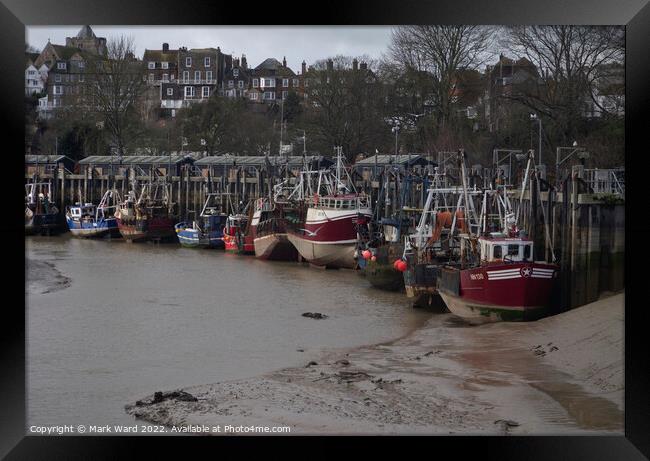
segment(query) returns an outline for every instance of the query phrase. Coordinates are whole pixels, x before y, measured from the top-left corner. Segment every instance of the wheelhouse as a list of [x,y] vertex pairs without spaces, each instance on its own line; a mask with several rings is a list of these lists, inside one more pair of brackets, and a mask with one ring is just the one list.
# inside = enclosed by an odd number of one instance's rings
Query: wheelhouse
[[77,205],[69,207],[69,213],[71,218],[75,220],[86,219],[91,218],[95,218],[96,210],[95,204],[87,203],[83,205]]
[[364,196],[348,195],[343,195],[339,196],[327,196],[321,197],[318,203],[319,207],[323,208],[343,210],[350,209],[355,209],[368,208],[369,206],[368,197]]
[[488,238],[479,238],[481,261],[486,262],[519,262],[534,261],[533,254],[533,241],[529,239],[519,237],[517,238],[507,238],[501,235],[494,235]]

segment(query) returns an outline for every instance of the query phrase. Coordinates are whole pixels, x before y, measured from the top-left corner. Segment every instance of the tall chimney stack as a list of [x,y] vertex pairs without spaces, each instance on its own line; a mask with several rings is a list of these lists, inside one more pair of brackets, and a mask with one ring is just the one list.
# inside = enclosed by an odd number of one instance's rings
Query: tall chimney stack
[[302,64],[302,74],[304,75],[306,72],[307,66],[305,61],[303,59]]
[[328,59],[327,62],[327,69],[328,71],[332,71],[333,69],[333,61],[332,59]]
[[167,43],[163,43],[162,46],[162,50],[165,54],[166,53],[169,51],[169,44]]
[[358,61],[355,57],[352,62],[352,66],[354,71],[358,70]]
[[286,61],[286,57],[287,56],[283,57],[283,59],[282,63],[283,67],[286,67],[287,65]]
[[242,54],[241,59],[241,67],[245,69],[247,69],[247,62],[245,54]]

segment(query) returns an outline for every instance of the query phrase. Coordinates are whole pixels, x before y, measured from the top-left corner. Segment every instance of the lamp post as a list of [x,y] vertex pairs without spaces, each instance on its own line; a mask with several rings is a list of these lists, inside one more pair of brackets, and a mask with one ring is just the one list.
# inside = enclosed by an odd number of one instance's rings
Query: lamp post
[[539,135],[538,164],[541,165],[542,143],[542,124],[541,117],[539,117],[536,113],[532,113],[531,115],[530,113],[530,119],[534,121],[538,121],[539,131]]
[[398,148],[398,134],[400,130],[400,125],[398,120],[395,120],[393,126],[391,130],[395,135],[395,162],[397,162]]

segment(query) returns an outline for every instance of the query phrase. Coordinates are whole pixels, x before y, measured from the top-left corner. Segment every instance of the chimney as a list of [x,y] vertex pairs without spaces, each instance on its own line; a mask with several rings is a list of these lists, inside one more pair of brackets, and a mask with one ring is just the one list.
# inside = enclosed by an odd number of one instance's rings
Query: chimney
[[244,67],[242,68],[247,69],[247,62],[245,54],[242,54],[241,59],[241,67]]
[[233,58],[233,67],[239,67],[239,58]]
[[367,70],[367,63],[365,62],[361,62],[360,65],[360,69],[363,70]]
[[327,69],[328,71],[332,71],[333,69],[333,61],[332,59],[328,59],[327,62]]
[[169,44],[167,43],[162,43],[162,50],[165,54],[166,53],[169,51]]
[[358,70],[358,61],[355,57],[352,62],[352,67],[354,71]]
[[302,74],[304,75],[306,72],[306,67],[307,69],[306,63],[303,59],[302,64]]
[[283,67],[286,67],[287,65],[286,61],[286,57],[287,56],[283,57],[283,59],[282,63]]

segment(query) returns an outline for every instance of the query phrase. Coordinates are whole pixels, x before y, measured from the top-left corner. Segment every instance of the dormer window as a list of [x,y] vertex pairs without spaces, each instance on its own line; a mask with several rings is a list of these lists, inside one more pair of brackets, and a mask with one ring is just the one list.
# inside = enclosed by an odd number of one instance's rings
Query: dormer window
[[210,57],[205,57],[204,60],[204,66],[206,67],[210,67],[210,61],[211,63]]
[[169,63],[164,61],[162,62],[161,63],[161,68],[164,69],[168,69],[169,65]]
[[156,65],[155,67],[155,62],[148,62],[148,69],[155,69]]
[[57,69],[64,70],[66,69],[66,63],[64,62],[58,62],[57,65]]
[[185,62],[186,67],[191,67],[192,65],[192,58],[190,57],[186,57]]
[[234,77],[238,77],[239,75],[239,69],[235,69],[237,68],[233,69],[233,75]]

